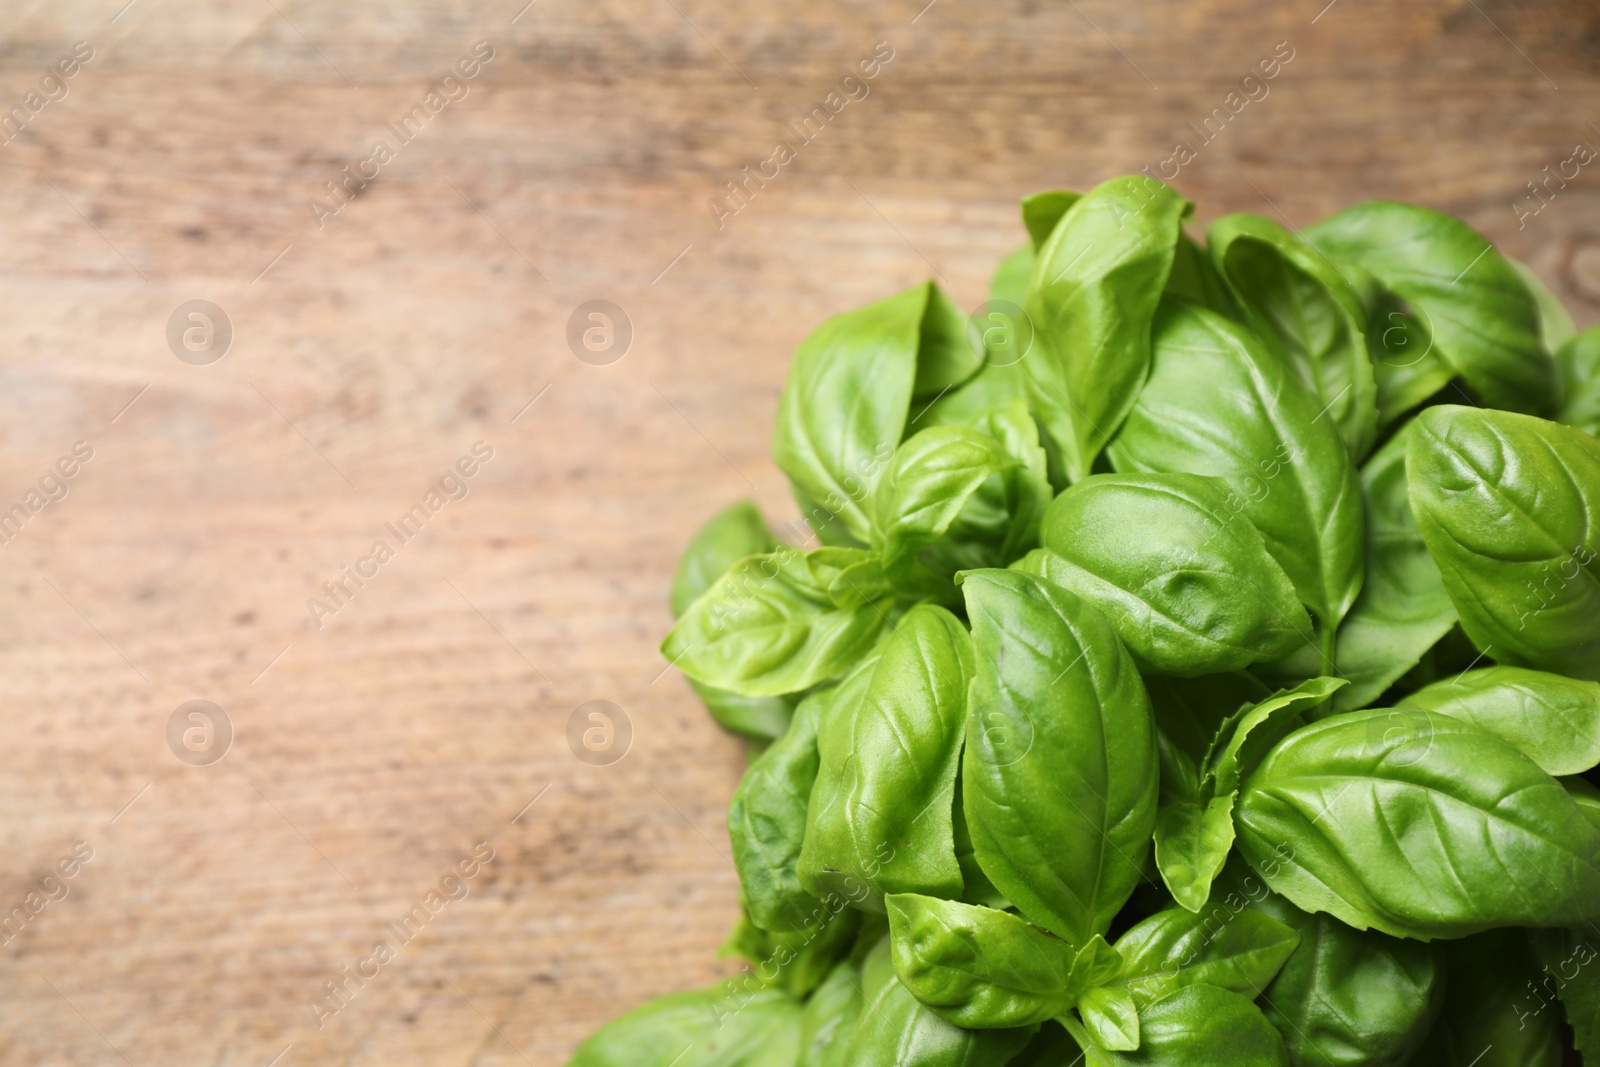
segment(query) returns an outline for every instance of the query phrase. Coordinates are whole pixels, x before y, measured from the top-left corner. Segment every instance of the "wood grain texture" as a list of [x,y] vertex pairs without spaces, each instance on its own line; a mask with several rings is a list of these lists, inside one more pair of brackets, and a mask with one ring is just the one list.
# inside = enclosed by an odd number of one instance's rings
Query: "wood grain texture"
[[[96,55],[0,154],[0,501],[17,501],[76,440],[91,442],[93,461],[0,552],[0,665],[8,684],[0,759],[0,915],[21,902],[79,839],[94,857],[0,952],[0,1064],[223,1064],[304,1064],[558,1065],[595,1025],[644,999],[726,974],[713,955],[737,908],[723,812],[744,760],[656,656],[676,554],[705,515],[744,494],[781,522],[796,512],[767,453],[774,404],[794,346],[823,316],[937,274],[965,306],[980,302],[994,261],[1022,240],[1016,197],[1153,166],[1281,40],[1295,58],[1175,180],[1206,218],[1251,209],[1300,225],[1360,197],[1396,196],[1459,212],[1541,272],[1587,325],[1600,317],[1600,183],[1589,168],[1521,229],[1511,204],[1580,140],[1600,146],[1600,10],[1582,1],[1108,3],[633,0],[347,5],[255,0],[1,4],[0,105],[19,101],[78,39]],[[480,40],[495,58],[351,203],[319,229],[307,205]],[[895,59],[720,231],[706,204],[883,40]],[[319,630],[305,606],[480,439],[495,458]],[[320,1029],[308,1005],[482,839],[495,860]],[[163,337],[174,307],[199,297],[224,307],[237,333],[229,354],[209,367],[179,362]],[[621,304],[636,332],[627,357],[607,367],[579,362],[564,342],[572,309],[595,297]],[[569,714],[591,698],[617,702],[635,727],[631,752],[609,768],[579,763],[565,741]],[[186,767],[166,747],[168,717],[194,697],[222,705],[237,734],[221,763]]]

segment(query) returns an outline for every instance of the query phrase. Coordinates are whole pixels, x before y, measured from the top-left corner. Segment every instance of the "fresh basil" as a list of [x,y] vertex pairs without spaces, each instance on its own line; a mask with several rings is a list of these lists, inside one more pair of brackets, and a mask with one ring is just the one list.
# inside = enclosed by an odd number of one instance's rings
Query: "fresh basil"
[[1366,343],[1366,319],[1360,295],[1338,266],[1299,236],[1260,215],[1241,213],[1218,219],[1208,230],[1208,244],[1214,263],[1258,333],[1277,342],[1299,377],[1323,402],[1322,416],[1333,421],[1353,455],[1364,456],[1377,436],[1376,382]]
[[798,692],[842,673],[871,647],[888,620],[882,590],[872,589],[873,599],[860,595],[857,582],[840,578],[854,562],[875,563],[860,550],[827,548],[804,554],[784,546],[774,553],[749,557],[736,564],[691,605],[662,642],[662,653],[693,679],[747,696],[767,696]]
[[844,1055],[846,1065],[868,1067],[1002,1067],[1027,1045],[1037,1030],[1037,1025],[1011,1029],[967,1029],[951,1023],[922,1003],[896,975],[891,967],[890,947],[887,941],[876,948],[863,966],[865,1003]]
[[1600,440],[1580,430],[1525,415],[1456,406],[1439,406],[1424,411],[1416,419],[1406,455],[1411,502],[1424,540],[1467,631],[1479,648],[1500,662],[1535,667],[1588,679],[1600,679],[1600,446]]
[[1555,364],[1542,343],[1537,302],[1507,260],[1481,235],[1460,220],[1437,210],[1385,201],[1368,201],[1346,209],[1306,229],[1306,237],[1331,258],[1352,262],[1374,275],[1386,289],[1408,302],[1427,321],[1438,352],[1487,403],[1532,414],[1544,414],[1556,406]]
[[1105,613],[1141,668],[1157,673],[1190,677],[1240,669],[1259,659],[1279,657],[1314,640],[1311,624],[1289,579],[1248,520],[1230,513],[1228,487],[1220,479],[1190,474],[1095,475],[1078,482],[1058,496],[1045,515],[1041,538],[1050,555],[1038,561],[1040,575],[1071,590]]
[[1576,335],[1556,351],[1556,364],[1560,385],[1561,403],[1557,417],[1560,422],[1576,427],[1593,435],[1600,436],[1600,326]]
[[673,627],[661,647],[751,759],[728,812],[742,911],[722,951],[744,962],[720,987],[648,1004],[592,1037],[572,1063],[705,1067],[1557,1067],[1600,1043],[1600,735],[1600,330],[1580,334],[1553,292],[1465,224],[1434,210],[1370,201],[1298,231],[1253,214],[1219,218],[1201,243],[1184,231],[1193,205],[1149,175],[1024,199],[1026,242],[1003,260],[970,318],[931,281],[827,321],[799,346],[779,401],[773,455],[793,490],[806,550],[778,542],[750,502],[728,506],[694,535],[672,584]]
[[709,990],[670,995],[647,1003],[596,1031],[577,1051],[568,1067],[796,1067],[799,1061],[803,1009],[799,1001],[787,993],[769,988],[746,993],[715,987]]
[[1131,409],[1150,367],[1151,321],[1171,267],[1182,221],[1193,206],[1164,184],[1148,178],[1118,178],[1096,187],[1068,207],[1038,252],[1025,306],[1035,329],[1034,352],[1023,362],[1033,407],[1062,454],[1067,478],[1075,481],[1089,474],[1096,458]]
[[803,886],[819,898],[834,893],[853,899],[859,905],[881,908],[885,893],[924,893],[959,897],[964,883],[953,840],[952,803],[967,706],[967,688],[975,667],[971,641],[965,626],[945,609],[925,604],[912,609],[878,648],[873,668],[860,685],[842,686],[820,722],[817,738],[819,766],[811,794],[797,874]]
[[1230,487],[1229,513],[1241,515],[1262,534],[1268,549],[1291,579],[1302,601],[1320,618],[1327,654],[1332,654],[1331,635],[1358,595],[1363,577],[1363,505],[1355,468],[1334,424],[1321,416],[1322,403],[1267,343],[1244,327],[1193,304],[1170,300],[1163,303],[1154,323],[1154,355],[1148,382],[1109,451],[1118,471],[1189,473],[1219,477]]
[[1552,776],[1576,774],[1600,764],[1600,682],[1584,681],[1518,667],[1500,666],[1469,671],[1449,680],[1439,681],[1401,700],[1400,705],[1468,721],[1508,741]]
[[1457,937],[1505,925],[1550,927],[1600,921],[1600,834],[1560,785],[1513,745],[1463,720],[1410,708],[1369,710],[1334,716],[1300,729],[1278,744],[1245,783],[1234,813],[1241,853],[1275,890],[1305,911],[1325,911],[1354,927],[1421,939]]
[[978,862],[989,879],[1025,916],[1078,947],[1104,931],[1140,879],[1156,810],[1156,749],[1148,700],[1134,665],[1104,617],[1069,591],[1017,571],[986,570],[967,573],[963,585],[977,659],[962,767],[965,813]]

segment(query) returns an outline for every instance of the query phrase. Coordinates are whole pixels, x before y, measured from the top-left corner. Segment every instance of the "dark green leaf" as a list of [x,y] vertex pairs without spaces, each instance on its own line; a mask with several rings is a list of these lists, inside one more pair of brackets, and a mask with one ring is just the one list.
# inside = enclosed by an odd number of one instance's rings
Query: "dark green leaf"
[[1447,997],[1437,1024],[1412,1064],[1416,1067],[1560,1067],[1563,1061],[1559,1011],[1553,1003],[1542,1007],[1532,990],[1539,971],[1524,932],[1504,929],[1445,946],[1449,976]]
[[1241,777],[1253,769],[1267,750],[1302,720],[1299,716],[1325,701],[1344,684],[1341,679],[1316,678],[1290,690],[1280,691],[1253,705],[1240,708],[1221,724],[1200,766],[1199,786],[1194,797],[1163,803],[1154,829],[1155,857],[1164,882],[1182,908],[1197,913],[1208,900],[1212,881],[1221,872],[1234,842],[1233,811]]
[[1118,471],[1202,473],[1223,479],[1232,491],[1227,513],[1241,515],[1262,534],[1268,549],[1293,582],[1301,600],[1328,626],[1335,626],[1356,599],[1363,578],[1363,507],[1356,471],[1333,423],[1319,417],[1322,403],[1288,368],[1286,361],[1251,331],[1214,313],[1180,301],[1166,301],[1157,315],[1154,328],[1154,355],[1149,380],[1109,452]]
[[1192,206],[1168,187],[1150,178],[1130,177],[1105,182],[1074,203],[1039,250],[1025,305],[1035,329],[1034,349],[1023,362],[1034,407],[1062,454],[1071,481],[1089,475],[1096,457],[1132,407],[1150,367],[1151,320],[1172,265],[1181,222]]
[[1293,1067],[1401,1067],[1430,1028],[1441,1002],[1445,983],[1432,946],[1371,931],[1358,931],[1327,914],[1310,915],[1258,886],[1244,898],[1252,902],[1243,914],[1267,914],[1298,933],[1299,944],[1261,998],[1267,1016],[1283,1035]]
[[1441,405],[1419,414],[1409,443],[1407,463],[1411,502],[1420,530],[1465,628],[1476,644],[1500,662],[1541,668],[1579,677],[1600,679],[1600,504],[1600,441],[1581,430],[1514,413]]
[[1348,260],[1374,275],[1386,289],[1407,301],[1429,325],[1438,352],[1485,401],[1496,406],[1536,414],[1552,411],[1556,403],[1554,363],[1542,344],[1537,303],[1515,271],[1484,237],[1455,217],[1432,209],[1384,201],[1368,201],[1347,209],[1305,230],[1305,237],[1334,260]]
[[1206,250],[1185,233],[1180,233],[1173,266],[1166,287],[1166,292],[1184,297],[1221,314],[1236,318],[1243,314],[1223,278],[1218,272]]
[[962,771],[965,813],[979,863],[993,884],[1030,919],[1078,946],[1106,929],[1137,883],[1149,843],[1156,807],[1156,748],[1148,701],[1135,667],[1103,616],[1066,590],[1016,571],[987,570],[967,573],[963,587],[977,655]]
[[1366,345],[1366,320],[1359,293],[1332,262],[1296,234],[1259,215],[1240,213],[1219,218],[1208,230],[1208,243],[1213,260],[1257,332],[1278,342],[1298,376],[1323,401],[1325,418],[1333,420],[1354,456],[1362,456],[1369,450],[1377,435],[1376,385]]
[[1189,473],[1094,475],[1071,486],[1049,506],[1040,539],[1057,561],[1043,560],[1042,576],[1074,591],[1104,613],[1141,667],[1158,673],[1191,677],[1239,669],[1259,659],[1280,657],[1314,639],[1311,625],[1290,581],[1250,522],[1230,513],[1228,487],[1222,480]]
[[[1516,991],[1516,1003],[1532,1015],[1543,1016],[1552,1011],[1551,1000],[1558,998],[1566,1021],[1573,1031],[1576,1050],[1586,1053],[1600,1053],[1600,950],[1595,946],[1596,936],[1592,930],[1559,929],[1530,931],[1530,939],[1541,966],[1540,976],[1528,983],[1532,988]],[[1547,1020],[1541,1018],[1539,1023],[1547,1025]]]
[[1300,730],[1280,743],[1245,783],[1235,814],[1240,851],[1273,888],[1305,911],[1326,911],[1353,926],[1424,939],[1461,936],[1502,925],[1559,926],[1600,918],[1600,835],[1560,785],[1512,745],[1466,722],[1413,709],[1363,711],[1331,717]]
[[1571,339],[1577,332],[1575,324],[1570,314],[1555,295],[1525,263],[1509,256],[1505,259],[1510,264],[1533,297],[1538,308],[1541,339],[1546,350],[1554,353]]
[[971,640],[963,624],[942,607],[923,605],[913,608],[877,649],[877,658],[865,685],[831,701],[816,738],[821,763],[811,793],[804,845],[798,868],[802,885],[820,898],[836,892],[862,905],[881,909],[884,893],[924,893],[958,897],[964,885],[954,846],[951,807],[966,715],[967,688],[974,670]]

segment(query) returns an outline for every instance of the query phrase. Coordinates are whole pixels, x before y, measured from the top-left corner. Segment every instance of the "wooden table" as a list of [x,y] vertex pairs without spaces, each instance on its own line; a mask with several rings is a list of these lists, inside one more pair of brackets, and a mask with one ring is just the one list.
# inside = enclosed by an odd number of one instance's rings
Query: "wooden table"
[[[1580,141],[1600,146],[1600,10],[1583,2],[1288,3],[714,3],[710,0],[362,5],[71,1],[5,5],[0,105],[21,104],[27,128],[1,149],[0,509],[22,502],[28,521],[4,547],[0,663],[7,693],[0,772],[0,913],[25,912],[0,952],[0,1064],[559,1064],[597,1023],[654,995],[709,982],[727,969],[712,956],[737,907],[723,814],[744,759],[656,654],[676,554],[705,515],[750,495],[778,522],[796,514],[766,448],[791,349],[823,316],[936,275],[966,307],[981,301],[993,262],[1020,241],[1019,195],[1161,165],[1262,59],[1293,55],[1175,179],[1206,218],[1247,209],[1300,225],[1358,197],[1405,197],[1461,213],[1538,269],[1587,325],[1600,316],[1600,196],[1590,167],[1520,228],[1514,204]],[[566,740],[569,716],[588,700],[614,701],[633,724],[631,750],[609,767],[580,763]],[[186,765],[166,740],[176,708],[198,698],[222,708],[235,736],[220,762]],[[575,308],[600,298],[624,308],[634,336],[620,361],[580,361],[565,340]],[[167,320],[189,300],[212,301],[233,327],[230,350],[174,357]],[[796,156],[736,211],[707,204],[783,140]],[[26,513],[27,495],[80,440],[93,450],[58,500]],[[426,496],[480,440],[493,450],[456,501]],[[451,899],[427,896],[483,840],[494,855]],[[807,144],[790,127],[833,89],[847,102]],[[427,93],[480,42],[493,52],[428,110]],[[336,1014],[311,1005],[356,965],[371,973]],[[67,81],[39,83],[80,39],[94,53]],[[426,525],[404,543],[386,527],[421,502]],[[42,884],[81,840],[93,858]],[[415,938],[401,945],[390,928],[419,904]],[[877,77],[839,85],[878,49]],[[346,564],[370,575],[331,599]],[[416,105],[413,139],[390,130]]]

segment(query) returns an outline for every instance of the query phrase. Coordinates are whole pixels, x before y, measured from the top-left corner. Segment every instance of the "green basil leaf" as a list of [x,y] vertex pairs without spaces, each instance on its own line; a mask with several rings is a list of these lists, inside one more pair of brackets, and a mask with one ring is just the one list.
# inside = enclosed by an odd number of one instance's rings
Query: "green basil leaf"
[[1600,682],[1584,681],[1519,667],[1497,666],[1470,671],[1450,680],[1437,682],[1404,698],[1397,706],[1415,708],[1468,721],[1510,742],[1552,776],[1576,774],[1600,764]]
[[1567,1023],[1573,1030],[1575,1047],[1579,1052],[1590,1053],[1600,1052],[1600,965],[1595,962],[1600,953],[1590,932],[1568,929],[1529,931],[1530,939],[1542,969],[1542,974],[1530,992],[1518,989],[1516,999],[1519,1006],[1535,1015],[1551,1012],[1550,997],[1558,997]]
[[971,427],[993,439],[1014,463],[990,475],[968,499],[947,531],[922,558],[932,570],[942,574],[1007,565],[1037,544],[1040,522],[1053,494],[1048,478],[1046,454],[1039,444],[1038,431],[1022,400],[1013,400],[993,407],[972,417]]
[[603,1026],[581,1045],[567,1067],[795,1067],[799,1060],[802,1007],[796,999],[781,990],[763,989],[735,998],[719,988],[670,995],[650,1002]]
[[1351,261],[1376,276],[1385,288],[1407,301],[1429,324],[1437,351],[1488,404],[1539,415],[1556,407],[1556,385],[1553,361],[1541,342],[1538,306],[1510,263],[1481,235],[1457,218],[1436,210],[1384,201],[1368,201],[1351,207],[1305,230],[1306,238],[1332,258]]
[[845,906],[841,900],[835,908],[825,909],[821,918],[808,929],[765,931],[744,914],[719,950],[719,957],[739,957],[750,965],[746,975],[765,986],[775,986],[801,998],[811,993],[853,946],[861,923],[861,913]]
[[979,863],[990,880],[1025,916],[1079,947],[1107,928],[1140,879],[1156,811],[1156,748],[1148,700],[1134,665],[1104,617],[1067,590],[1016,571],[986,570],[967,573],[963,585],[977,659],[962,767],[964,811]]
[[1209,254],[1186,233],[1180,233],[1172,269],[1165,291],[1191,300],[1218,313],[1233,318],[1241,318],[1243,314],[1227,284],[1214,265]]
[[934,426],[915,434],[900,445],[885,476],[879,482],[874,499],[871,544],[880,553],[891,576],[908,568],[915,553],[935,541],[947,531],[970,499],[989,477],[1017,463],[994,438],[976,430],[952,426]]
[[1253,526],[1229,512],[1228,488],[1222,480],[1190,473],[1094,475],[1075,483],[1053,501],[1045,516],[1040,540],[1062,565],[1045,561],[1044,577],[1072,590],[1104,613],[1143,670],[1189,677],[1240,669],[1256,660],[1282,656],[1313,639],[1313,630],[1292,584]]
[[1600,679],[1600,521],[1600,441],[1579,430],[1515,413],[1439,405],[1417,416],[1407,458],[1411,503],[1423,536],[1468,635],[1499,662],[1540,668],[1584,678]]
[[1281,1036],[1249,998],[1208,984],[1187,985],[1148,1006],[1138,1014],[1142,1042],[1136,1052],[1109,1052],[1102,1055],[1105,1062],[1113,1067],[1288,1067],[1289,1061]]
[[1300,722],[1300,715],[1324,702],[1345,683],[1342,679],[1316,678],[1290,690],[1281,691],[1256,704],[1238,709],[1221,724],[1201,764],[1200,782],[1195,796],[1162,803],[1154,830],[1155,856],[1158,870],[1177,903],[1191,912],[1198,912],[1208,901],[1212,882],[1223,869],[1235,837],[1232,814],[1241,777],[1253,769],[1267,749]]
[[1059,1015],[1070,1006],[1070,982],[1075,953],[1068,944],[1009,913],[926,896],[899,894],[887,898],[893,959],[897,976],[919,1001],[950,1022],[972,1029],[993,1029],[1035,1025]]
[[778,407],[773,442],[773,458],[793,483],[809,518],[812,505],[837,520],[844,534],[859,544],[868,541],[870,525],[866,505],[876,481],[904,433],[913,395],[933,394],[976,372],[980,365],[966,341],[964,319],[933,283],[924,283],[880,302],[834,316],[807,337],[796,352]]
[[1036,252],[1042,248],[1068,210],[1081,199],[1083,194],[1067,190],[1053,190],[1034,194],[1021,198],[1021,211],[1024,225],[1029,233],[1032,251]]
[[1150,367],[1151,320],[1171,268],[1182,219],[1193,206],[1168,187],[1147,177],[1117,178],[1097,186],[1071,206],[1038,253],[1025,305],[1036,333],[1033,350],[1023,363],[1033,406],[1061,453],[1070,481],[1087,476],[1102,449],[1132,407]]
[[847,959],[837,964],[806,1002],[802,1014],[800,1067],[849,1067],[844,1058],[845,1047],[862,1009],[862,994],[859,977],[853,964]]
[[1541,1011],[1531,989],[1538,978],[1538,967],[1522,931],[1504,929],[1443,946],[1448,960],[1449,981],[1445,1005],[1421,1053],[1411,1062],[1418,1067],[1561,1067],[1564,1057],[1559,1013],[1552,1004]]
[[[1435,350],[1433,337],[1424,322],[1411,313],[1410,307],[1397,297],[1380,290],[1367,307],[1367,344],[1376,379],[1376,398],[1380,428],[1387,428],[1403,415],[1448,386],[1455,377],[1454,368]],[[1347,262],[1342,269],[1349,273],[1359,270]]]
[[1561,397],[1558,421],[1600,437],[1600,327],[1595,327],[1575,336],[1555,352]]
[[717,514],[704,524],[691,540],[679,564],[671,589],[671,607],[674,617],[679,617],[725,573],[745,557],[774,552],[779,546],[754,504],[747,500],[737,502]]
[[843,1061],[853,1067],[1003,1067],[1028,1044],[1038,1027],[976,1030],[959,1027],[945,1020],[921,1003],[893,972],[887,940],[872,952],[862,968],[866,1003],[849,1041]]
[[748,696],[770,696],[800,691],[843,672],[872,646],[887,620],[878,603],[839,606],[828,591],[840,571],[834,556],[859,550],[827,548],[804,554],[785,547],[774,553],[743,559],[713,584],[681,617],[662,643],[662,653],[693,679]]
[[1377,435],[1376,383],[1366,344],[1366,320],[1359,293],[1332,262],[1296,234],[1259,215],[1241,213],[1223,217],[1212,224],[1207,235],[1212,259],[1257,332],[1278,342],[1299,378],[1324,402],[1324,416],[1334,422],[1351,453],[1359,458],[1369,450]]
[[965,816],[960,773],[956,777],[952,814],[953,838],[957,861],[961,871],[964,885],[960,900],[964,902],[1000,910],[1008,909],[1010,904],[983,872],[978,862]]
[[1577,329],[1571,315],[1556,296],[1526,264],[1507,255],[1506,259],[1534,299],[1538,309],[1541,339],[1546,350],[1553,353],[1575,336]]
[[1262,913],[1248,910],[1235,912],[1216,906],[1203,916],[1182,908],[1167,908],[1131,927],[1115,944],[1124,961],[1116,982],[1127,990],[1142,1008],[1185,986],[1203,983],[1253,997],[1271,982],[1299,943],[1299,935],[1288,926]]
[[[1351,683],[1333,696],[1333,709],[1340,712],[1368,706],[1415,665],[1455,624],[1456,612],[1412,514],[1404,461],[1411,428],[1409,422],[1369,459],[1360,473],[1366,500],[1366,576],[1361,593],[1336,634],[1336,671]],[[1284,661],[1267,666],[1264,672],[1275,678],[1307,677],[1321,672],[1320,654],[1306,647]]]
[[817,735],[820,723],[836,693],[850,699],[862,691],[876,658],[868,657],[842,684],[815,692],[801,701],[790,728],[751,764],[731,798],[728,819],[734,862],[741,881],[741,898],[746,912],[757,926],[770,931],[787,932],[810,929],[823,905],[803,889],[796,871],[804,837],[809,799],[819,766]]
[[1279,691],[1251,707],[1237,712],[1237,725],[1225,726],[1218,736],[1221,747],[1207,756],[1203,774],[1214,779],[1214,790],[1218,796],[1238,791],[1242,777],[1253,771],[1268,750],[1299,724],[1298,716],[1309,712],[1326,701],[1347,683],[1340,678],[1320,677],[1307,681],[1292,689]]
[[1097,1048],[1108,1051],[1130,1051],[1140,1048],[1140,1023],[1138,1006],[1128,990],[1118,987],[1099,987],[1086,991],[1079,1000],[1078,1009],[1088,1035]]
[[1363,575],[1363,507],[1355,469],[1333,423],[1320,417],[1321,401],[1256,334],[1214,313],[1180,301],[1166,301],[1156,316],[1150,378],[1109,452],[1118,471],[1181,472],[1222,477],[1232,491],[1227,514],[1240,514],[1262,534],[1268,549],[1293,582],[1300,598],[1328,628],[1336,627],[1358,595]]
[[931,400],[972,378],[984,365],[982,349],[976,348],[969,342],[966,315],[933,281],[926,284],[928,296],[921,327],[913,401]]
[[1235,814],[1240,851],[1273,888],[1305,911],[1325,911],[1355,927],[1422,939],[1461,936],[1502,925],[1559,926],[1600,918],[1600,835],[1563,788],[1513,746],[1469,723],[1413,708],[1340,714],[1299,730],[1280,743],[1245,782]]
[[[675,617],[681,616],[712,584],[738,562],[749,556],[771,552],[779,547],[754,505],[748,501],[740,501],[718,513],[695,534],[681,559],[671,590],[671,607]],[[714,719],[725,728],[743,736],[760,739],[775,739],[785,731],[792,716],[793,702],[781,697],[748,697],[690,679],[691,684]]]
[[1359,931],[1328,915],[1308,915],[1277,895],[1267,892],[1243,914],[1267,914],[1297,933],[1300,942],[1261,997],[1265,1014],[1283,1035],[1293,1067],[1402,1067],[1424,1038],[1439,1010],[1446,983],[1432,946],[1371,931]]
[[1233,846],[1235,834],[1232,819],[1235,795],[1231,792],[1203,800],[1181,800],[1160,805],[1154,829],[1154,856],[1163,882],[1179,905],[1191,912],[1198,912],[1208,900],[1212,882],[1221,871]]
[[748,697],[690,679],[690,683],[713,719],[724,728],[747,738],[771,740],[781,736],[787,729],[792,718],[794,705],[790,696]]
[[818,731],[819,768],[812,791],[798,872],[802,884],[816,896],[848,895],[860,905],[881,909],[887,892],[959,896],[964,883],[954,846],[951,807],[966,715],[967,688],[974,670],[971,640],[964,625],[944,608],[923,604],[910,610],[880,646],[870,676],[853,700],[833,699]]

